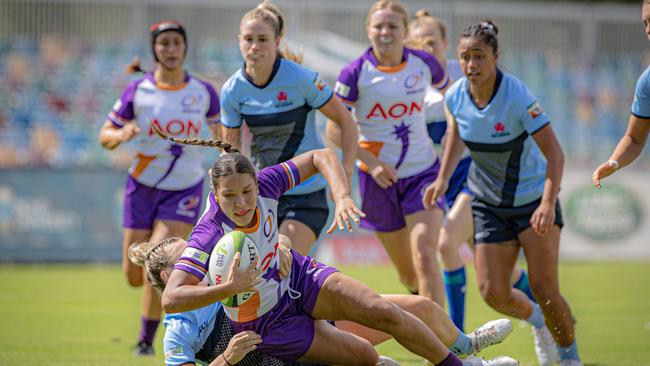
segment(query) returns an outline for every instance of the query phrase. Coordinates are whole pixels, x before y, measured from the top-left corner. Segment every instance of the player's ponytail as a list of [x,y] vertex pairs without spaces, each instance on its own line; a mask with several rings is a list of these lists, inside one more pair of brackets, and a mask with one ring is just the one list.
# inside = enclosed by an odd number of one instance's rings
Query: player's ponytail
[[471,25],[464,30],[461,34],[461,38],[477,38],[492,48],[495,55],[498,51],[498,41],[497,37],[498,33],[498,29],[494,23],[490,20],[482,20],[477,23]]
[[180,144],[213,147],[220,149],[226,153],[237,153],[240,151],[234,147],[230,144],[219,140],[210,140],[195,138],[179,138],[171,137],[166,134],[157,126],[153,123],[152,127],[155,133],[162,138],[169,141]]
[[182,144],[215,147],[222,150],[226,153],[220,155],[217,159],[210,170],[211,186],[216,195],[219,178],[233,174],[248,174],[257,182],[256,175],[257,171],[253,163],[249,158],[242,154],[230,144],[219,140],[191,139],[184,139],[171,137],[167,135],[156,125],[152,125],[154,132],[162,138],[173,142]]
[[144,268],[147,282],[155,289],[161,292],[165,289],[165,282],[162,278],[161,273],[165,270],[171,268],[174,264],[172,260],[172,254],[168,252],[168,246],[182,239],[175,237],[171,237],[156,243],[145,242],[139,243],[134,243],[129,246],[128,253],[128,257],[131,262]]
[[135,56],[130,63],[126,65],[124,71],[127,76],[134,73],[144,73],[147,71],[141,68],[141,62],[139,58],[140,57]]

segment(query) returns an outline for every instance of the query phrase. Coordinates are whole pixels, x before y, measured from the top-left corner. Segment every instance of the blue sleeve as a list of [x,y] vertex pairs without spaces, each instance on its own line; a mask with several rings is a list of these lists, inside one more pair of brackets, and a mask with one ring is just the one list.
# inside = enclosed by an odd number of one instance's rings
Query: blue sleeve
[[171,318],[167,317],[165,320],[165,326],[166,328],[163,342],[165,363],[167,365],[182,365],[188,363],[195,363],[195,353],[192,344],[198,337],[198,330],[195,325],[185,319],[177,318]]
[[539,103],[529,90],[527,86],[522,82],[518,80],[519,84],[515,91],[517,96],[516,112],[519,116],[525,130],[531,135],[538,131],[550,122],[546,114]]
[[299,78],[300,85],[307,103],[314,109],[319,109],[330,100],[333,95],[332,89],[324,82],[323,82],[318,73],[296,64],[294,64],[297,69],[303,76]]
[[650,66],[642,74],[639,78],[636,85],[634,96],[634,98],[631,109],[631,113],[637,117],[645,119],[650,119]]
[[220,102],[221,108],[221,123],[226,127],[233,128],[237,128],[241,126],[242,122],[240,111],[239,102],[236,91],[237,77],[238,73],[232,76],[223,86],[221,93],[221,98]]

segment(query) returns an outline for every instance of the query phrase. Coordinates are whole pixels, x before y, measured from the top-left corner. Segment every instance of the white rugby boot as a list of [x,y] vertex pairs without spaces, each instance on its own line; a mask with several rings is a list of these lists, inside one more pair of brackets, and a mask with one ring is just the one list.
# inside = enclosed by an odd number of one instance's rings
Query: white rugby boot
[[516,360],[506,356],[501,356],[490,360],[486,360],[475,356],[471,356],[462,360],[464,366],[518,366],[519,362]]
[[469,334],[467,335],[470,337],[472,346],[472,354],[475,354],[487,347],[493,345],[500,343],[512,332],[513,328],[512,322],[508,319],[496,319],[488,322],[479,327]]
[[546,325],[541,328],[532,327],[534,338],[534,343],[535,351],[540,366],[553,366],[558,360],[558,354],[557,345]]
[[579,360],[571,359],[568,359],[560,361],[560,366],[583,366],[583,363]]
[[389,357],[380,355],[379,358],[379,362],[375,365],[378,366],[400,366],[400,363]]

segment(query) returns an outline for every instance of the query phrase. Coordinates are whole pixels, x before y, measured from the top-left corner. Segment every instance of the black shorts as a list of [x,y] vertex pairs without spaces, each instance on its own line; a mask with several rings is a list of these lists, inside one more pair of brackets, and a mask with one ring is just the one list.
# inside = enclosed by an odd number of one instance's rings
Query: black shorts
[[329,215],[329,210],[326,195],[326,190],[324,189],[312,193],[301,195],[284,195],[280,197],[277,211],[278,215],[278,219],[280,224],[286,219],[290,219],[298,221],[308,226],[314,233],[317,238],[325,225]]
[[[497,243],[517,240],[518,234],[530,227],[530,218],[541,202],[541,199],[537,200],[525,205],[517,207],[499,207],[490,205],[475,199],[472,202],[472,209],[474,228],[474,238],[476,244],[487,243]],[[561,208],[558,199],[555,209],[555,224],[562,228],[564,224],[563,223]]]

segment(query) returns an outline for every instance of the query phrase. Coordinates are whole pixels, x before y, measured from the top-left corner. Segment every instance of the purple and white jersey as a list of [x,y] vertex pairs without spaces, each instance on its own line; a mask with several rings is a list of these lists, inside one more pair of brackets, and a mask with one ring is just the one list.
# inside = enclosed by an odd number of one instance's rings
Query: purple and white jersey
[[[423,108],[424,98],[428,86],[432,85],[439,89],[444,89],[448,83],[447,74],[434,57],[426,52],[404,48],[402,64],[394,67],[380,67],[371,47],[362,56],[346,66],[342,71],[336,84],[335,91],[340,98],[353,106],[359,130],[359,144],[381,160],[395,167],[399,178],[406,178],[417,174],[432,166],[436,158],[432,143],[428,136]],[[365,164],[359,164],[360,169],[367,171]]]
[[209,258],[217,242],[227,233],[235,230],[245,232],[256,245],[260,256],[260,265],[264,270],[262,276],[262,282],[256,286],[253,295],[244,303],[236,307],[223,306],[230,319],[237,322],[244,322],[254,320],[271,310],[278,302],[289,286],[289,277],[281,279],[279,275],[279,263],[277,252],[279,244],[277,210],[279,197],[287,191],[300,183],[299,171],[291,160],[283,163],[262,169],[257,175],[259,191],[255,215],[256,225],[251,228],[239,228],[219,207],[212,192],[209,195],[206,209],[192,233],[188,246],[174,267],[191,274],[199,279],[203,279],[208,270]]
[[[426,121],[428,124],[446,121],[446,117],[444,111],[444,95],[435,88],[429,87],[425,96],[425,111]],[[464,76],[459,64],[457,60],[447,60],[446,65],[446,71],[449,76],[451,82],[458,80]]]
[[213,86],[187,74],[184,84],[174,89],[157,86],[152,73],[147,73],[144,77],[129,84],[123,94],[116,102],[108,118],[117,128],[121,128],[127,123],[132,121],[140,127],[141,131],[136,138],[136,155],[129,170],[130,175],[141,184],[165,190],[181,190],[194,185],[203,179],[204,173],[200,151],[200,147],[175,144],[164,140],[155,134],[151,126],[155,125],[170,136],[185,138],[199,137],[203,124],[211,124],[219,122],[220,104]]

